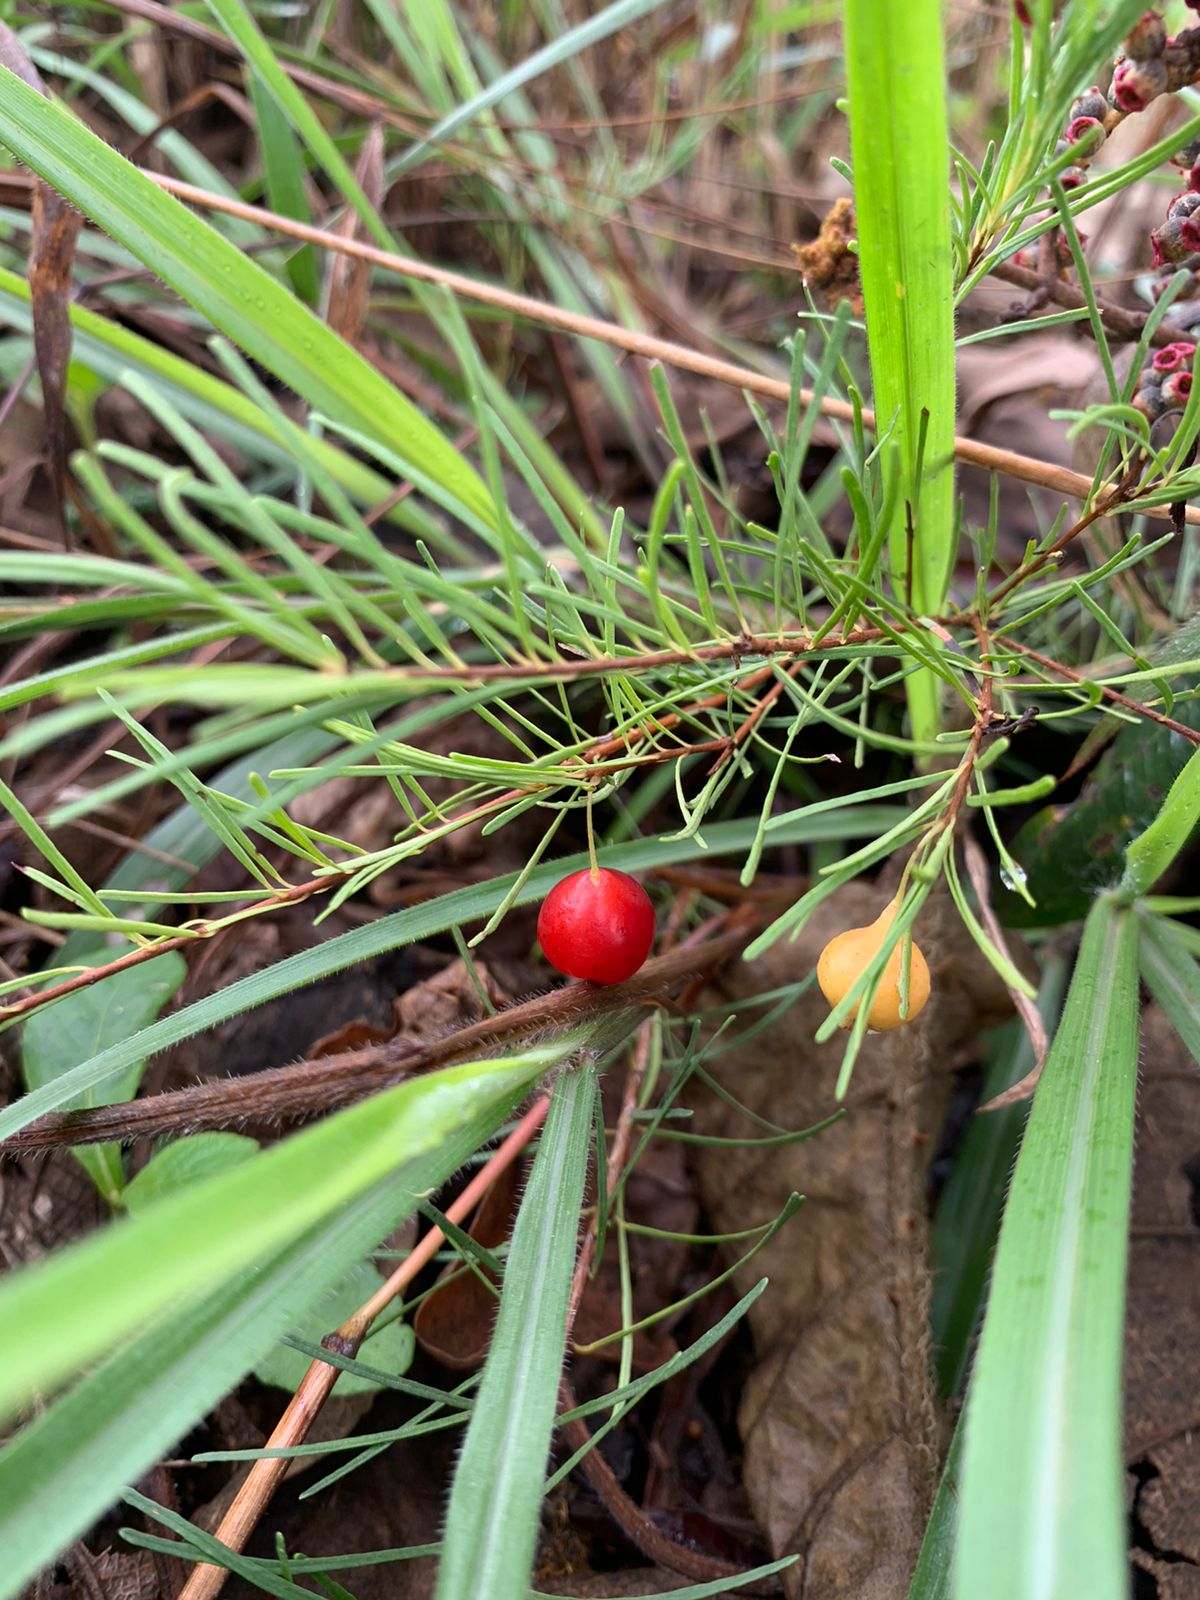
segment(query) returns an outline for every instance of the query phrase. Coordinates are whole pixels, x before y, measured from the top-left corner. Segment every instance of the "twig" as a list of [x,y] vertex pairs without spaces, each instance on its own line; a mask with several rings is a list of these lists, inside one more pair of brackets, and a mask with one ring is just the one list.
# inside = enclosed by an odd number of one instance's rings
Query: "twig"
[[[1019,1083],[979,1108],[988,1111],[999,1108],[1032,1093],[1040,1076],[1049,1044],[1047,1033],[1037,1006],[1021,989],[1006,984],[1012,1002],[1026,1029],[1034,1055],[1035,1064],[1030,1074]],[[977,842],[969,833],[963,839],[964,860],[969,878],[975,892],[983,925],[994,945],[1007,960],[1012,960],[1004,934],[995,915],[991,900],[989,867],[985,855]]]
[[[561,1423],[562,1436],[572,1452],[584,1450],[578,1467],[619,1528],[640,1552],[664,1568],[700,1582],[735,1578],[742,1569],[687,1547],[659,1529],[626,1492],[593,1442],[590,1431],[582,1418]],[[639,1030],[630,1067],[623,1089],[622,1102],[607,1160],[604,1180],[610,1201],[615,1194],[625,1167],[634,1131],[634,1118],[650,1057],[651,1023],[648,1019]],[[595,1215],[588,1220],[572,1285],[568,1318],[568,1342],[594,1257],[596,1241]],[[576,1398],[565,1375],[560,1386],[560,1408],[567,1413],[576,1407]],[[740,1592],[777,1594],[778,1583],[768,1586],[753,1586]],[[686,903],[687,895],[676,900],[677,911]]]
[[[1036,270],[1009,261],[999,263],[991,269],[991,275],[1034,293],[1040,293],[1065,309],[1082,309],[1087,307],[1086,298],[1078,287],[1056,276],[1049,280]],[[1132,311],[1096,297],[1097,308],[1108,332],[1127,342],[1136,342],[1141,339],[1149,313]],[[1152,345],[1161,348],[1186,336],[1165,322],[1157,327],[1149,340]]]
[[[959,765],[954,787],[945,811],[938,818],[930,831],[940,834],[955,827],[969,790],[970,783],[981,748],[993,720],[993,677],[989,674],[983,677],[976,703],[976,714],[967,748]],[[973,621],[979,645],[981,661],[988,648],[988,636],[985,626],[977,617]]]
[[[144,174],[172,194],[195,205],[222,212],[336,252],[357,256],[400,276],[445,286],[463,298],[491,305],[576,336],[595,339],[648,360],[658,361],[786,404],[791,397],[788,382],[606,320],[575,313],[558,306],[356,240],[343,236],[152,171]],[[1086,502],[1092,490],[1091,480],[1071,470],[958,436],[953,447],[958,460],[1041,486]],[[867,429],[875,428],[874,412],[828,396],[818,402],[823,415],[853,423],[860,416]],[[1155,506],[1142,514],[1169,521],[1169,509]],[[799,402],[806,406],[817,402],[812,390],[800,389]],[[1200,524],[1200,510],[1188,507],[1187,522]],[[1107,505],[1104,514],[1113,514],[1121,508]]]
[[1142,717],[1161,725],[1180,735],[1193,745],[1200,746],[1200,732],[1139,701],[1126,696],[1106,685],[1097,683],[1082,673],[1038,652],[1007,635],[996,634],[996,642],[1016,651],[1056,674],[1070,681],[1098,688],[1103,697]]
[[[1018,586],[1044,568],[1092,524],[1104,517],[1119,513],[1136,488],[1136,481],[1141,469],[1137,462],[1131,462],[1117,485],[1099,501],[1092,503],[1081,517],[1066,529],[1050,546],[1034,555],[1014,570],[989,597],[989,608],[993,608]],[[1196,511],[1196,519],[1200,521],[1200,511]],[[1189,516],[1194,508],[1188,508]]]
[[[431,1228],[377,1292],[320,1343],[338,1356],[354,1358],[378,1316],[416,1278],[445,1242],[443,1232],[437,1226]],[[263,1457],[254,1462],[214,1534],[221,1543],[237,1553],[244,1549],[290,1463],[286,1456]],[[289,1449],[304,1443],[339,1375],[339,1369],[317,1358],[310,1365],[264,1448]],[[549,1098],[543,1094],[446,1211],[447,1218],[456,1225],[463,1224],[499,1175],[517,1160],[543,1123],[549,1106]],[[229,1575],[228,1569],[203,1562],[195,1566],[178,1600],[215,1600]]]
[[144,1137],[236,1125],[295,1121],[360,1099],[419,1072],[517,1044],[522,1039],[661,1001],[679,984],[707,970],[740,950],[772,911],[765,905],[745,908],[733,918],[727,932],[696,945],[678,948],[653,958],[627,983],[603,987],[581,982],[569,983],[457,1030],[436,1043],[422,1046],[404,1038],[231,1079],[223,1079],[139,1100],[85,1110],[47,1113],[0,1143],[0,1155],[116,1140],[125,1143]]

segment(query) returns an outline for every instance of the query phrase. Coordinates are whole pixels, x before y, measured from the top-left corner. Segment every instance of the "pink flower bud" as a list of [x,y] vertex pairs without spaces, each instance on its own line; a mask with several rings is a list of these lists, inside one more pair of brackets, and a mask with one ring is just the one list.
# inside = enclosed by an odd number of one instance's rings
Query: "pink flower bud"
[[1162,388],[1162,399],[1166,410],[1186,405],[1192,386],[1192,373],[1188,371],[1180,371],[1170,375],[1165,381]]
[[1116,108],[1127,113],[1139,112],[1167,89],[1167,71],[1160,59],[1143,61],[1124,60],[1114,70],[1109,99]]
[[1066,129],[1065,138],[1069,144],[1080,146],[1079,155],[1091,155],[1105,140],[1105,130],[1100,120],[1093,116],[1080,116],[1073,119]]
[[1152,362],[1153,369],[1160,374],[1167,375],[1185,368],[1190,369],[1195,350],[1195,344],[1184,341],[1175,341],[1157,351]]

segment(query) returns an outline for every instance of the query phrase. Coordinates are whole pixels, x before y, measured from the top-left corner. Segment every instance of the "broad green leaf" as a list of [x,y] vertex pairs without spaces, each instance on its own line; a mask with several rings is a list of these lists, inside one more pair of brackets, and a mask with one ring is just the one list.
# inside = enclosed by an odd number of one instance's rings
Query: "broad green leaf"
[[121,1345],[66,1394],[53,1403],[0,1451],[0,1600],[20,1592],[26,1580],[92,1524],[121,1491],[170,1450],[344,1272],[346,1263],[362,1258],[414,1210],[421,1196],[438,1187],[488,1138],[505,1113],[504,1100],[487,1102],[444,1131],[441,1141],[423,1155],[407,1152],[393,1171],[357,1199],[250,1270],[214,1280],[210,1290],[160,1319],[150,1330]]
[[115,152],[68,111],[41,96],[5,67],[0,70],[0,142],[145,264],[240,347],[320,411],[386,445],[411,468],[414,480],[433,487],[490,523],[495,517],[490,495],[470,465],[395,387],[255,262]]
[[1145,915],[1142,922],[1139,946],[1139,961],[1142,975],[1154,998],[1162,1008],[1196,1061],[1200,1066],[1200,965],[1176,924],[1164,917]]
[[[539,865],[526,879],[515,873],[462,889],[354,929],[230,985],[151,1025],[135,1038],[105,1050],[55,1082],[31,1092],[0,1113],[0,1139],[8,1137],[41,1114],[64,1104],[71,1096],[101,1084],[139,1058],[148,1056],[303,985],[371,958],[471,922],[486,920],[511,894],[514,907],[542,899],[559,878],[589,865],[586,853]],[[751,819],[714,824],[705,831],[706,851],[693,838],[631,841],[598,852],[599,863],[635,873],[686,860],[746,850],[755,836],[757,821]],[[799,809],[772,836],[776,844],[873,835],[892,826],[900,815],[895,808],[866,806],[808,817]]]
[[401,1153],[409,1161],[434,1150],[466,1123],[493,1110],[498,1124],[534,1080],[561,1059],[564,1045],[547,1045],[504,1060],[473,1063],[418,1077],[337,1114],[233,1168],[162,1199],[134,1218],[120,1220],[57,1254],[11,1275],[0,1287],[0,1418],[7,1417],[37,1394],[56,1385],[163,1313],[198,1298],[274,1251],[280,1250],[388,1175]]
[[121,1206],[132,1215],[137,1215],[155,1202],[196,1182],[244,1162],[257,1152],[259,1145],[255,1139],[236,1133],[219,1131],[200,1133],[171,1140],[160,1148],[140,1171],[126,1184],[120,1199]]
[[[336,1285],[335,1289],[286,1332],[315,1345],[376,1293],[384,1282],[380,1273],[367,1261],[361,1261]],[[411,1365],[416,1343],[411,1325],[394,1319],[366,1338],[359,1353],[362,1362],[388,1376],[402,1376]],[[252,1369],[259,1381],[294,1393],[312,1362],[310,1356],[291,1345],[279,1341]],[[334,1384],[333,1393],[344,1396],[378,1391],[381,1382],[344,1370]]]
[[[902,596],[910,584],[913,604],[920,614],[941,611],[955,560],[954,482],[955,368],[947,131],[940,0],[911,0],[905,5],[880,4],[878,0],[847,0],[844,23],[859,262],[867,318],[869,351],[878,433],[890,435],[885,456],[896,493],[889,537],[893,583]],[[937,679],[925,670],[907,678],[914,739],[930,740],[940,728]],[[909,569],[909,513],[912,530],[911,573]]]
[[537,1542],[545,1473],[563,1361],[568,1303],[592,1127],[596,1080],[593,1067],[584,1065],[559,1076],[532,1173],[513,1232],[496,1327],[451,1492],[436,1593],[439,1600],[525,1600]]
[[[31,1016],[23,1029],[21,1057],[24,1079],[30,1089],[54,1082],[88,1058],[126,1040],[150,1024],[176,992],[186,976],[187,964],[178,952],[168,952],[141,966],[120,972],[98,984],[77,991]],[[108,1144],[73,1151],[110,1205],[116,1203],[124,1186],[124,1164],[119,1146]],[[133,1098],[149,1057],[134,1058],[105,1089],[103,1104]],[[81,958],[80,965],[95,966],[122,953],[116,946],[101,946]],[[70,1102],[72,1108],[90,1106],[100,1102],[87,1090]]]
[[968,1400],[954,1589],[956,1600],[1121,1600],[1128,1592],[1121,1428],[1121,1382],[1125,1279],[1137,1062],[1137,917],[1103,896],[1091,910],[1062,1018],[1035,1097],[1003,1220],[985,1322]]

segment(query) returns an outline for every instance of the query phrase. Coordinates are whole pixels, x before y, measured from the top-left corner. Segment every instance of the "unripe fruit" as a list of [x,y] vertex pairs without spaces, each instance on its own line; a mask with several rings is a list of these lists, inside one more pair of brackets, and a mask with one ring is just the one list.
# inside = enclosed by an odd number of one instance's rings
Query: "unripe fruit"
[[561,880],[550,892],[539,911],[537,934],[547,960],[564,975],[603,984],[617,984],[631,978],[644,963],[655,937],[655,916],[652,903],[644,888],[627,873],[605,868],[586,868]]
[[[838,935],[827,944],[818,961],[817,977],[820,988],[831,1006],[836,1006],[845,996],[884,943],[898,908],[898,901],[893,900],[870,926],[849,929]],[[877,1031],[890,1030],[914,1019],[924,1007],[930,995],[930,978],[927,963],[916,942],[912,941],[907,1014],[902,1017],[900,986],[904,949],[901,939],[887,959],[877,991],[868,1011],[868,1026]],[[860,1009],[857,1003],[849,1012],[843,1025],[849,1028]]]

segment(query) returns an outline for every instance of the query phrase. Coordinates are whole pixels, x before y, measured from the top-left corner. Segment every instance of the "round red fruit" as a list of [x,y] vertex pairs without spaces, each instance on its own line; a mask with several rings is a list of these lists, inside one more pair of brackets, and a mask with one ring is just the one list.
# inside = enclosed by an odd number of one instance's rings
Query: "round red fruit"
[[648,955],[655,935],[655,916],[652,903],[644,888],[627,873],[605,868],[588,868],[565,877],[550,891],[539,912],[537,935],[548,962],[567,976],[603,984],[621,983],[636,974]]

